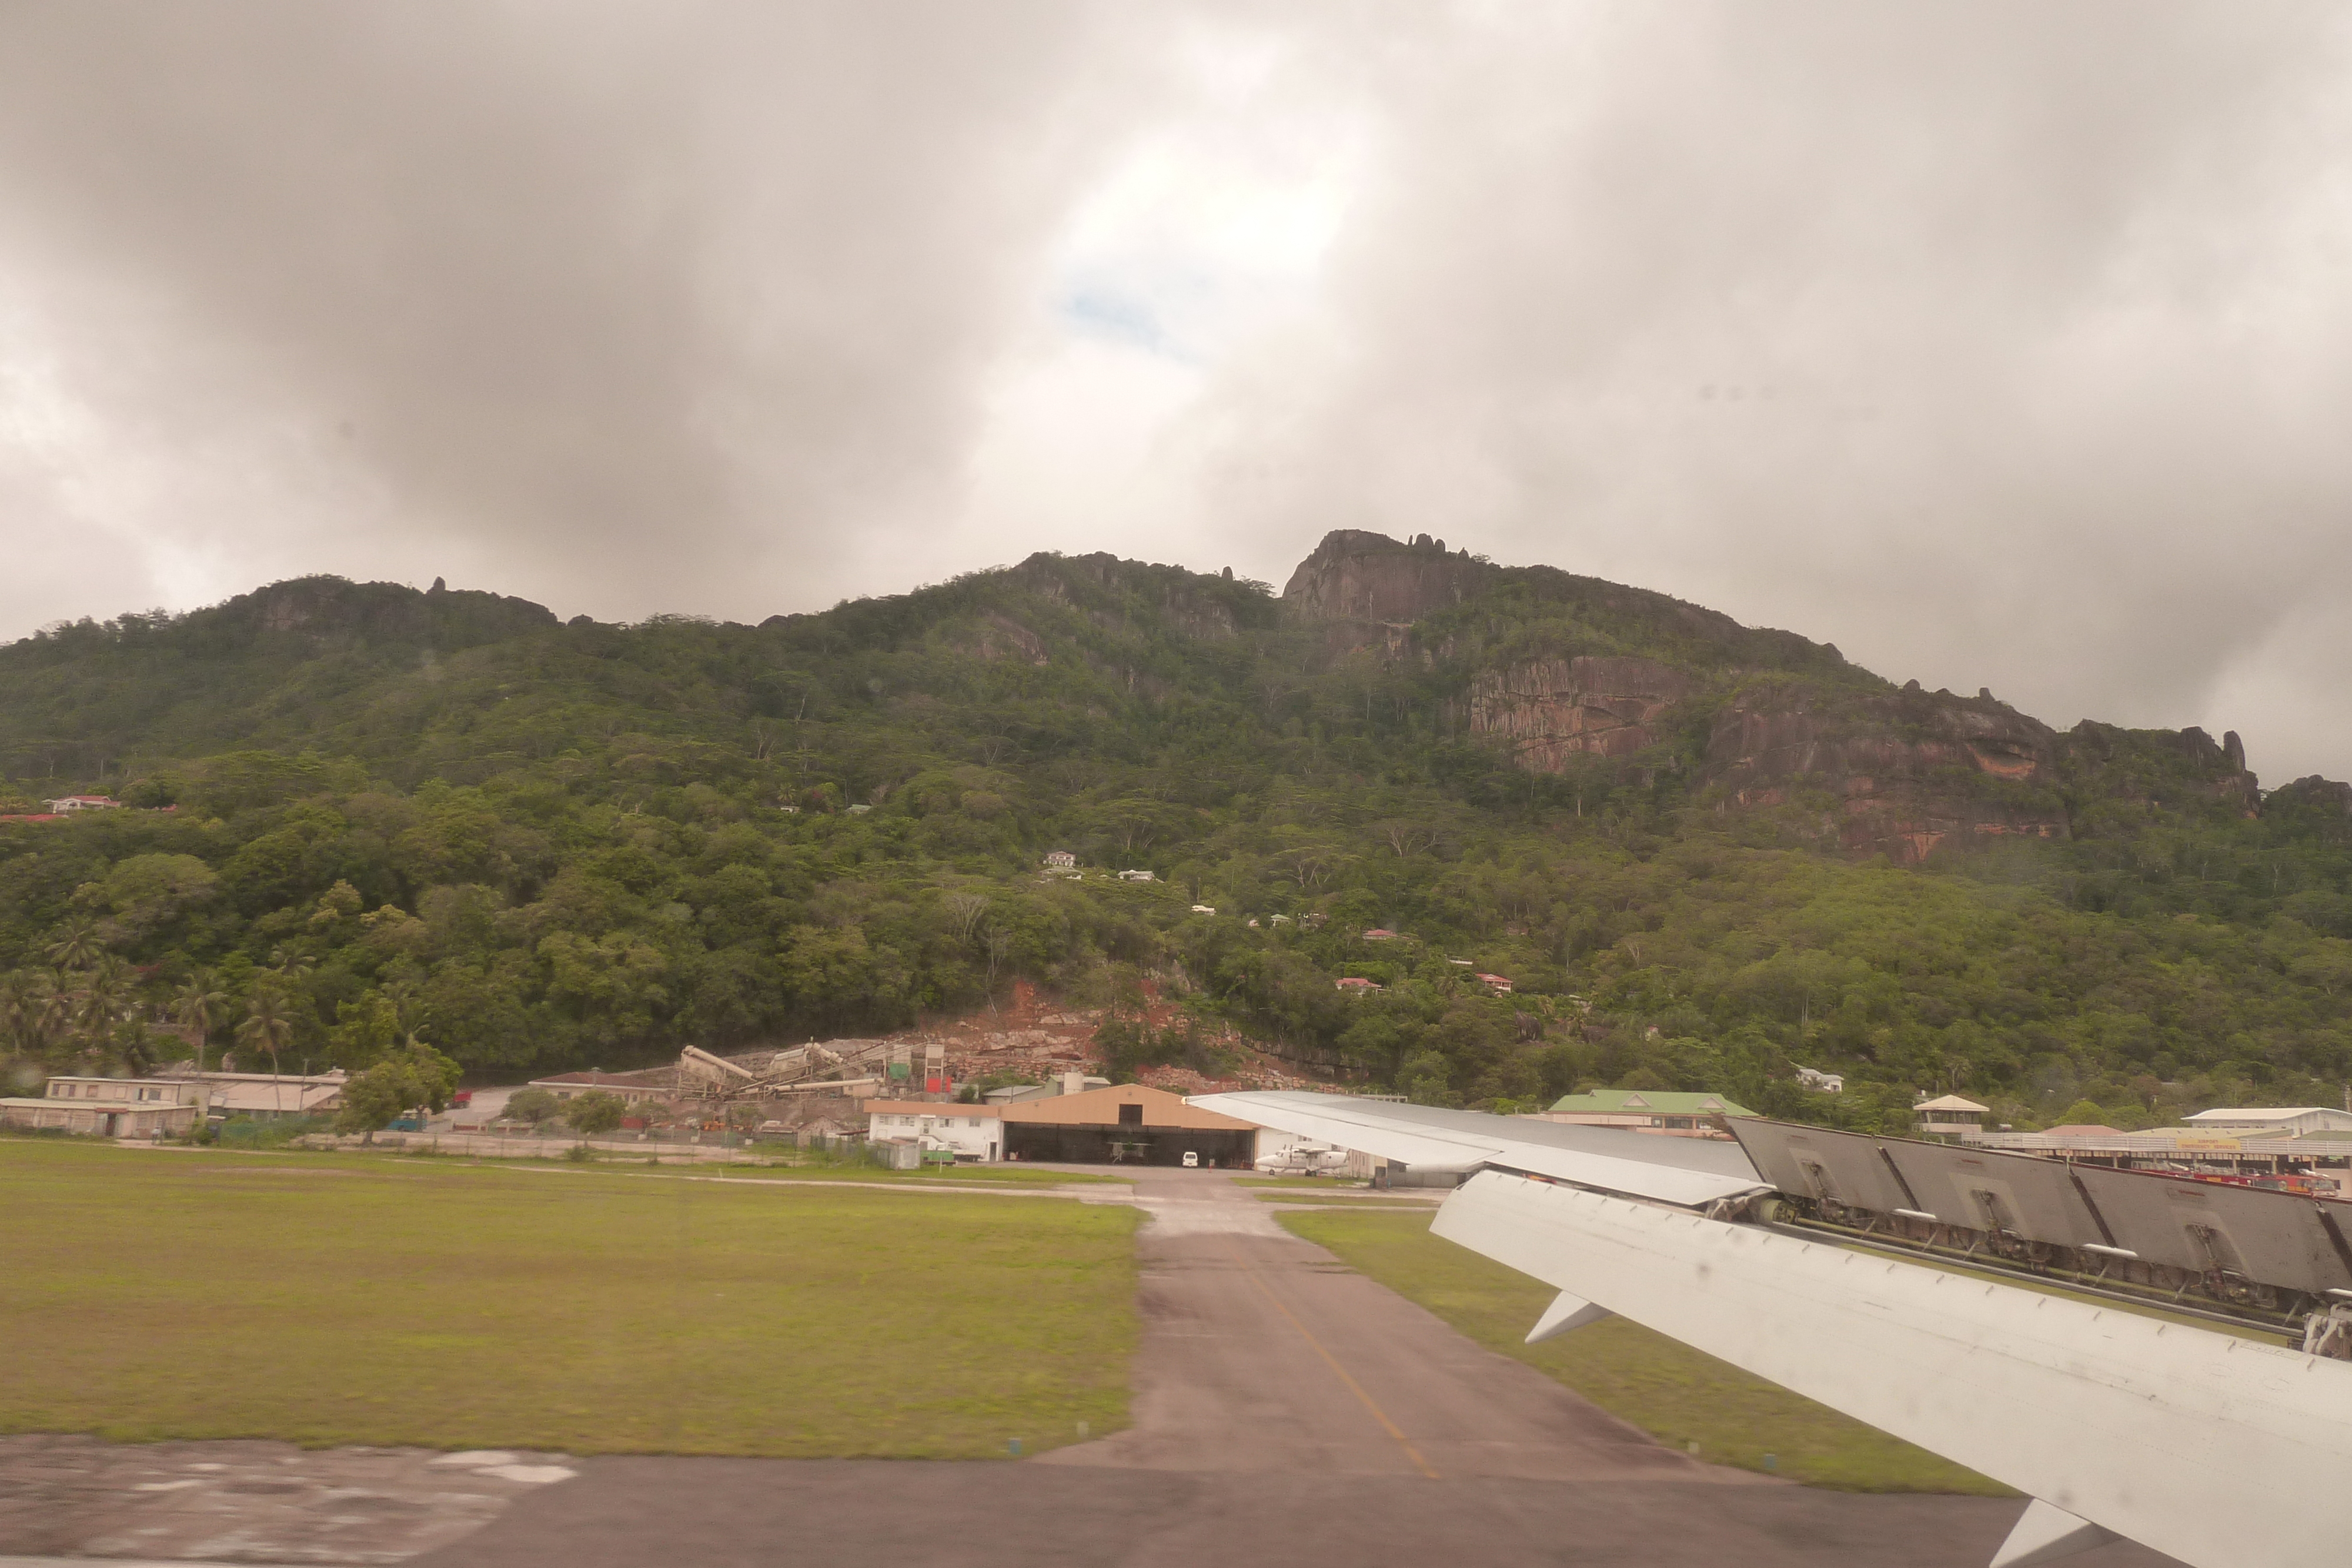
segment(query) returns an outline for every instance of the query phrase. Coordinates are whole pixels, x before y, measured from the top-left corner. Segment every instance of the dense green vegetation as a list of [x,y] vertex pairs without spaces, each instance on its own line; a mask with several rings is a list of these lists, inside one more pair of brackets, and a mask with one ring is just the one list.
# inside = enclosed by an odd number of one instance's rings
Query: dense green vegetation
[[[0,650],[0,759],[13,811],[72,789],[112,789],[136,809],[0,827],[0,1030],[22,1077],[76,1063],[140,1071],[203,1040],[209,1060],[365,1067],[421,1040],[479,1077],[660,1060],[688,1041],[717,1047],[887,1028],[1000,998],[1017,977],[1117,1010],[1123,1066],[1198,1050],[1199,1030],[1144,1029],[1131,1009],[1147,986],[1297,1056],[1443,1103],[1517,1107],[1588,1082],[1717,1089],[1769,1112],[1900,1126],[1915,1090],[1968,1091],[2021,1124],[2091,1106],[2124,1125],[2225,1099],[2335,1103],[2352,1063],[2352,818],[2317,780],[2272,794],[2258,816],[2211,788],[2177,737],[2085,727],[2068,738],[2064,770],[2031,787],[1972,774],[1948,786],[2070,821],[2069,836],[1940,852],[1916,868],[1842,855],[1822,831],[1830,786],[1809,777],[1744,805],[1702,767],[1709,724],[1759,691],[1795,691],[1844,725],[1902,730],[1911,698],[1801,637],[1719,628],[1686,605],[1554,572],[1480,568],[1482,591],[1428,615],[1404,643],[1339,637],[1254,583],[1104,559],[1040,557],[1018,568],[750,628],[675,617],[604,626],[492,596],[306,579],[194,613],[62,627]],[[1465,684],[1500,658],[1640,653],[1701,682],[1653,747],[1528,773],[1463,725]],[[1794,1062],[1844,1071],[1850,1091],[1835,1102],[1795,1087]],[[1081,878],[1040,873],[1054,848],[1077,854]],[[1490,996],[1473,970],[1512,976],[1516,995]],[[1342,995],[1342,974],[1386,988]]]

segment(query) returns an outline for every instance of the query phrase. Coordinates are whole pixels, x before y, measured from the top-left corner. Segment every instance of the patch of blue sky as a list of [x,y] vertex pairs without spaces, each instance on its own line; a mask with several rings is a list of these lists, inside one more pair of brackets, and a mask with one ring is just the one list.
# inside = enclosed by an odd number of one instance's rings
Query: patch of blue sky
[[1215,291],[1209,279],[1197,277],[1170,277],[1148,281],[1095,271],[1066,278],[1053,301],[1054,315],[1072,331],[1188,364],[1199,362],[1202,356],[1204,329],[1213,336],[1213,323],[1204,318]]

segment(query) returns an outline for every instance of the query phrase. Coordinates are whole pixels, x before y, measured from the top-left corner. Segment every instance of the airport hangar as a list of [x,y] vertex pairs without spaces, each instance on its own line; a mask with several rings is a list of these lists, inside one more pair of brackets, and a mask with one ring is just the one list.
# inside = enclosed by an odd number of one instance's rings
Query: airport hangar
[[1248,1170],[1257,1156],[1258,1124],[1190,1104],[1174,1093],[1137,1084],[1126,1084],[1003,1105],[1002,1109],[1004,1157],[1010,1160],[1087,1164],[1112,1163],[1181,1166],[1191,1153],[1202,1167]]

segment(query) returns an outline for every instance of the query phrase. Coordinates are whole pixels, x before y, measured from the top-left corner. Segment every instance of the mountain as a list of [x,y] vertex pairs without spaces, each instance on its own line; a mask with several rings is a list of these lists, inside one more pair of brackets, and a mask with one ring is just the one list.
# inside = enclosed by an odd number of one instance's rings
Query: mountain
[[[1550,569],[1502,567],[1437,541],[1340,530],[1323,539],[1283,588],[1102,556],[1056,557],[751,627],[677,616],[610,626],[493,594],[299,579],[194,612],[61,626],[0,649],[0,768],[20,811],[52,795],[114,789],[134,810],[0,826],[0,1025],[22,1062],[139,1058],[142,1012],[199,970],[227,1000],[218,1043],[257,995],[284,1001],[301,1053],[359,1064],[409,1028],[480,1071],[653,1060],[688,1041],[724,1046],[884,1026],[981,1003],[1019,976],[1137,1020],[1147,986],[1327,1070],[1443,1103],[1518,1105],[1586,1083],[1724,1089],[1759,1107],[1864,1126],[1901,1124],[1917,1089],[1963,1089],[2021,1123],[2082,1113],[2126,1124],[2222,1098],[2335,1100],[2352,1060],[2352,788],[2311,779],[2263,795],[2234,735],[2045,726],[1994,698],[1895,685],[1821,644],[1654,593]],[[66,1018],[104,954],[120,1004],[95,1026]],[[1850,1092],[1833,1102],[1795,1087],[1795,1064],[1842,1069]],[[1125,1023],[1121,1060],[1199,1047]],[[1072,851],[1091,877],[1041,877],[1049,849]]]

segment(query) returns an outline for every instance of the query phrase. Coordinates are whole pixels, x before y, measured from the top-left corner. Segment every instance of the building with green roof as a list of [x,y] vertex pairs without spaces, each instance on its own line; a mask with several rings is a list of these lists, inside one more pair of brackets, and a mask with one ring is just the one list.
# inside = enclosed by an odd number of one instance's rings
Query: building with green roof
[[1757,1113],[1724,1095],[1700,1092],[1603,1089],[1563,1096],[1542,1114],[1543,1119],[1570,1124],[1620,1126],[1634,1130],[1693,1135],[1713,1135],[1715,1120],[1728,1116],[1753,1116]]

